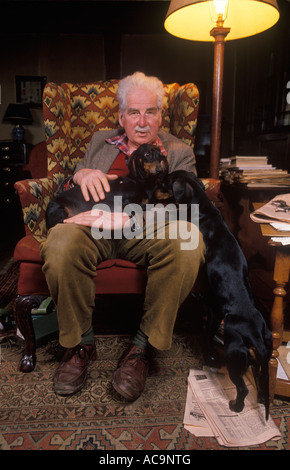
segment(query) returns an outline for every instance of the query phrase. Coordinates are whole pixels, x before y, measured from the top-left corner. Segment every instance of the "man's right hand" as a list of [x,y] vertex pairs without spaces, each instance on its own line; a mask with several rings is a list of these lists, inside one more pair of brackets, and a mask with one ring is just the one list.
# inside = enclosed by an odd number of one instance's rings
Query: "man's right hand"
[[105,198],[105,192],[110,192],[110,186],[108,180],[114,180],[119,177],[116,175],[108,175],[104,173],[100,170],[89,169],[85,168],[78,171],[74,174],[73,181],[81,187],[81,190],[85,200],[89,202],[90,194],[96,203]]

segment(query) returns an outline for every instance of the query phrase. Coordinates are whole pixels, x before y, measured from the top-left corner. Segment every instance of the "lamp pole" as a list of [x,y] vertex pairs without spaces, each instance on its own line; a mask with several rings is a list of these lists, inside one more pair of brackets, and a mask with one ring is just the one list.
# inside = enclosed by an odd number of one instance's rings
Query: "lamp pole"
[[218,17],[217,26],[211,30],[210,35],[213,36],[215,40],[214,45],[214,58],[213,81],[212,110],[211,141],[210,166],[210,171],[209,176],[212,178],[218,179],[219,175],[219,162],[220,156],[221,134],[222,108],[223,77],[224,63],[224,45],[226,36],[230,32],[230,28],[224,28],[222,19]]

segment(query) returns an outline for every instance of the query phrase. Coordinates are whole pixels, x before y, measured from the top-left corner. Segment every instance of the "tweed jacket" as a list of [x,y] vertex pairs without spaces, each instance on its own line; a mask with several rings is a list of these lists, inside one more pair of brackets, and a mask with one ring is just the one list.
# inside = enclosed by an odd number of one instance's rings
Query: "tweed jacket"
[[[77,164],[75,172],[83,168],[98,169],[106,174],[120,151],[113,145],[106,142],[106,139],[114,137],[123,133],[124,129],[114,129],[116,130],[99,131],[94,134],[88,146],[88,148],[83,160]],[[177,170],[183,170],[192,172],[196,172],[195,165],[196,162],[194,153],[192,148],[179,139],[167,132],[160,129],[158,135],[164,147],[168,154],[167,156],[169,167],[169,172]]]

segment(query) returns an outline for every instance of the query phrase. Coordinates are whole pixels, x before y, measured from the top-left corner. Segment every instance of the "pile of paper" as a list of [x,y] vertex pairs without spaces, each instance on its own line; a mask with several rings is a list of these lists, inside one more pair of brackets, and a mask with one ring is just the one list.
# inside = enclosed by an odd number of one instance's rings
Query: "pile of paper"
[[220,445],[228,447],[238,447],[259,445],[271,439],[276,440],[281,438],[280,432],[270,416],[267,422],[265,416],[265,409],[263,405],[257,403],[257,391],[247,376],[245,381],[250,392],[245,399],[245,406],[243,411],[239,413],[231,411],[229,407],[229,401],[236,398],[236,389],[229,378],[228,373],[220,373],[203,370],[190,370],[188,381],[188,388],[187,399],[184,417],[184,427],[193,434],[197,436],[215,437]]

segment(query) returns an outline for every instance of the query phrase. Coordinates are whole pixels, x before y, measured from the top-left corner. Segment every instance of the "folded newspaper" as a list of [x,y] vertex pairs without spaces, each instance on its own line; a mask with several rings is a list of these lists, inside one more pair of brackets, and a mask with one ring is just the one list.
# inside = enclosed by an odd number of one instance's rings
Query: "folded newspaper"
[[227,372],[223,373],[204,370],[190,370],[188,381],[188,389],[187,398],[184,416],[184,426],[188,431],[197,436],[215,437],[220,445],[227,447],[234,447],[255,446],[270,440],[278,440],[282,437],[280,432],[271,417],[266,422],[264,405],[257,403],[257,396],[256,389],[252,382],[254,380],[247,375],[245,379],[249,392],[245,400],[245,406],[243,411],[239,413],[231,411],[229,407],[229,400],[234,399],[236,395],[236,389],[229,377]]
[[281,222],[290,223],[290,193],[286,193],[288,194],[283,194],[275,196],[272,200],[250,214],[251,219],[255,222],[262,223]]

